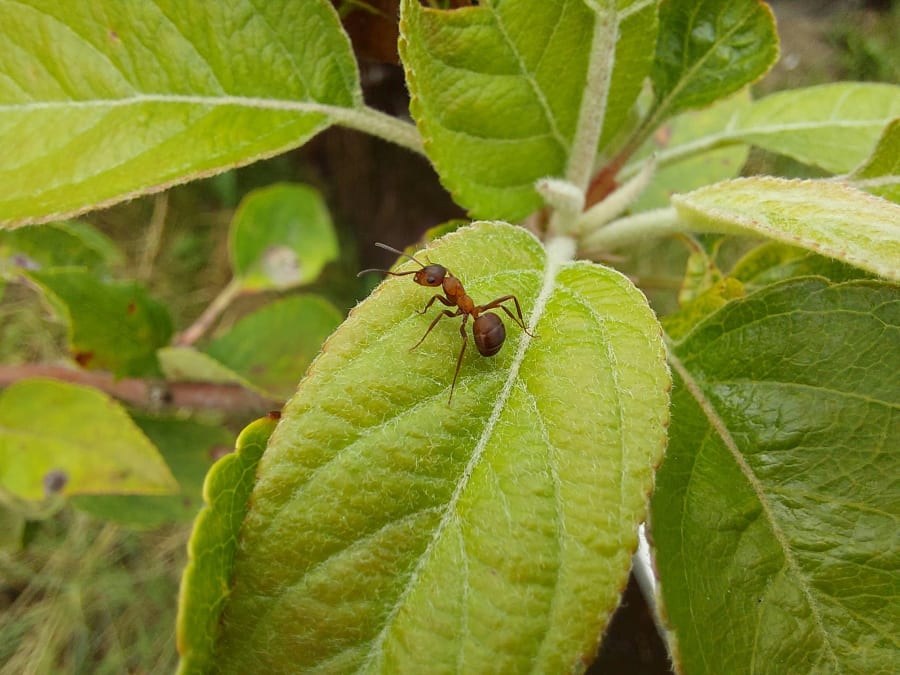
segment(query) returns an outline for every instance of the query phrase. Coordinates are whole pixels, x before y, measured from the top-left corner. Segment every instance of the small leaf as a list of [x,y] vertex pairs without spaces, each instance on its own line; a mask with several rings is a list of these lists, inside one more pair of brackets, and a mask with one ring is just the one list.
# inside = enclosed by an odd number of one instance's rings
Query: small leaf
[[[653,2],[640,1],[598,4],[578,1],[546,2],[539,0],[487,4],[450,11],[420,7],[418,0],[402,0],[400,52],[412,97],[410,109],[424,138],[426,151],[454,198],[473,213],[516,220],[543,206],[534,186],[537,178],[565,175],[573,152],[584,152],[593,161],[602,128],[607,139],[622,125],[637,95],[649,65],[656,22]],[[597,122],[595,135],[587,134],[588,117]]]
[[4,5],[0,13],[0,38],[6,46],[0,57],[0,71],[9,74],[0,85],[0,185],[0,222],[32,222],[108,204],[247,163],[298,146],[329,125],[336,113],[363,105],[355,60],[334,8],[325,0],[253,2],[246,0],[189,4],[175,0],[123,3],[118,0],[74,0],[50,3],[33,0]]
[[234,448],[234,437],[222,427],[205,425],[194,421],[169,418],[135,417],[135,422],[158,449],[180,485],[179,494],[154,496],[134,495],[97,495],[72,497],[74,507],[98,517],[136,528],[153,528],[167,523],[186,522],[194,518],[202,504],[202,487],[204,478],[214,459],[224,449]]
[[895,670],[900,619],[900,552],[897,545],[897,477],[900,473],[897,374],[900,370],[900,288],[878,280],[836,284],[809,278],[779,283],[724,306],[669,349],[676,378],[669,449],[657,476],[651,518],[665,614],[671,623],[676,671],[691,673],[734,673],[770,671],[810,674],[830,672],[885,673]]
[[723,233],[762,236],[823,254],[891,279],[900,279],[900,206],[837,183],[822,181],[787,180],[767,177],[754,177],[723,182],[673,197],[672,201],[680,216],[705,230]]
[[528,232],[507,225],[480,223],[437,240],[427,250],[428,258],[453,270],[479,302],[514,291],[538,337],[530,338],[508,320],[507,346],[491,359],[467,352],[451,406],[447,401],[460,341],[458,321],[441,321],[418,349],[410,351],[431,319],[416,313],[432,293],[407,277],[389,279],[358,307],[332,337],[289,403],[261,461],[241,533],[209,536],[207,547],[238,545],[233,565],[210,580],[226,605],[212,660],[224,671],[438,672],[443,670],[569,672],[590,659],[626,579],[655,465],[662,452],[669,382],[657,323],[642,296],[623,275],[587,262],[568,262],[564,242],[552,243],[546,252]]
[[230,242],[233,269],[243,288],[256,291],[267,289],[283,289],[311,282],[317,278],[326,263],[336,258],[338,253],[337,240],[328,210],[317,191],[305,185],[289,184],[278,184],[265,188],[255,190],[243,199],[231,223]]
[[263,395],[253,384],[227,366],[207,354],[192,347],[164,347],[157,351],[161,369],[167,380],[172,381],[203,382],[218,384],[235,384],[255,390]]
[[183,574],[177,623],[177,643],[181,659],[179,673],[202,673],[213,671],[213,647],[219,628],[221,613],[227,600],[232,576],[233,560],[238,543],[239,531],[247,509],[247,503],[255,478],[256,466],[275,425],[275,417],[266,417],[248,426],[237,439],[236,451],[220,460],[209,472],[205,480],[203,494],[207,505],[198,516],[188,548],[189,560]]
[[659,33],[654,64],[651,74],[657,110],[664,111],[667,117],[689,108],[702,107],[736,92],[765,74],[778,58],[778,42],[774,17],[768,5],[757,0],[667,0],[660,5]]
[[287,398],[292,394],[310,362],[321,349],[324,341],[340,323],[343,317],[334,306],[321,297],[309,295],[292,297],[273,302],[240,320],[226,333],[218,337],[205,348],[207,353],[274,398]]
[[33,271],[28,274],[54,301],[56,305],[68,320],[70,349],[77,362],[84,367],[95,369],[107,369],[119,376],[133,376],[156,375],[160,373],[155,351],[171,339],[172,327],[166,308],[151,298],[144,287],[134,282],[104,282],[86,270],[75,268],[59,268],[43,271]]
[[890,200],[896,203],[900,203],[900,117],[891,121],[885,128],[872,154],[849,177],[855,186]]
[[51,491],[66,494],[163,494],[175,492],[179,487],[157,450],[117,403],[96,389],[49,380],[33,379],[16,382],[0,393],[0,486],[25,499],[38,500]]
[[16,266],[26,269],[38,269],[65,266],[78,266],[93,270],[101,270],[110,265],[121,261],[123,257],[121,252],[112,241],[89,224],[77,221],[62,221],[12,230],[0,230],[0,260],[5,256],[9,257]]
[[678,296],[679,304],[685,304],[694,300],[722,280],[722,274],[716,262],[715,257],[720,242],[716,242],[708,249],[693,238],[688,238],[688,243],[690,247],[690,254],[687,261],[685,273]]

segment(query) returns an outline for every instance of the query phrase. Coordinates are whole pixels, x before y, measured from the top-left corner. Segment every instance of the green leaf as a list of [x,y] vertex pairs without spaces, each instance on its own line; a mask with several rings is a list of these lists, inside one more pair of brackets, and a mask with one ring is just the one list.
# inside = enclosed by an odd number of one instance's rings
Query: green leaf
[[896,285],[871,280],[834,284],[820,278],[782,282],[724,306],[669,349],[676,378],[669,449],[657,476],[651,519],[665,612],[671,623],[677,668],[690,673],[788,672],[793,673],[887,673],[895,669],[900,618],[900,551],[897,544],[898,407],[900,400],[896,374],[900,371],[900,294]]
[[651,77],[653,82],[657,115],[668,117],[689,108],[702,107],[736,92],[765,74],[778,58],[778,41],[774,17],[768,5],[757,0],[666,0],[660,4],[659,35]]
[[792,278],[804,276],[823,276],[832,281],[842,282],[869,277],[867,273],[840,261],[813,253],[805,249],[776,242],[768,242],[755,248],[743,256],[734,266],[730,276],[743,283],[746,288],[756,290],[761,287]]
[[194,518],[202,504],[202,484],[214,458],[225,448],[230,450],[234,445],[233,435],[223,428],[193,421],[168,418],[135,417],[135,422],[157,448],[174,475],[180,487],[179,494],[160,496],[124,495],[73,496],[72,502],[75,507],[100,518],[139,528],[152,528],[168,523],[185,522]]
[[66,266],[79,266],[94,270],[101,270],[113,264],[120,263],[123,258],[122,253],[113,242],[92,226],[86,223],[77,221],[62,221],[12,230],[0,230],[0,266],[3,258],[8,258],[18,267],[29,269]]
[[27,273],[51,298],[57,308],[68,320],[70,349],[77,362],[84,367],[109,370],[119,376],[133,376],[156,375],[160,373],[155,351],[167,343],[172,336],[172,324],[166,308],[151,298],[144,287],[134,282],[102,281],[86,270],[75,268],[60,268],[43,271],[34,271]]
[[900,117],[891,121],[885,128],[872,154],[849,177],[855,186],[890,200],[896,203],[900,203]]
[[569,262],[569,241],[552,241],[547,251],[526,231],[505,225],[480,223],[435,241],[422,255],[453,270],[478,302],[515,292],[537,337],[530,338],[508,320],[507,346],[491,359],[469,350],[450,406],[447,399],[460,343],[459,321],[441,321],[417,350],[408,350],[423,334],[431,317],[417,314],[432,293],[406,277],[389,279],[358,307],[332,337],[289,403],[261,462],[232,570],[219,576],[231,581],[213,660],[222,671],[438,672],[443,670],[569,672],[590,659],[627,576],[646,499],[663,446],[669,381],[657,323],[641,294],[619,273],[587,262]]
[[0,84],[0,184],[4,186],[0,204],[0,223],[58,219],[61,215],[115,202],[260,159],[299,146],[348,110],[356,111],[363,105],[356,66],[349,42],[330,3],[323,0],[252,2],[244,0],[189,4],[175,0],[123,3],[118,0],[30,0],[4,5],[0,12],[0,71],[9,74]]
[[785,155],[833,173],[849,172],[868,157],[886,125],[900,114],[900,86],[874,83],[837,83],[776,93],[756,102],[738,117],[731,126],[723,131],[719,140],[734,139]]
[[309,295],[292,297],[271,303],[238,321],[228,332],[218,337],[205,348],[207,353],[274,398],[287,398],[292,394],[310,362],[319,353],[325,340],[340,323],[343,317],[333,305],[321,297]]
[[417,0],[402,0],[400,52],[412,97],[410,109],[424,138],[426,152],[456,200],[475,214],[516,220],[541,207],[542,201],[533,186],[537,179],[547,176],[564,176],[578,185],[589,176],[579,174],[593,162],[601,130],[608,139],[623,123],[636,97],[649,64],[656,25],[654,1],[623,1],[602,7],[578,0],[490,3],[448,11],[421,7]]
[[[715,149],[739,143],[749,143],[773,152],[784,154],[805,163],[836,173],[849,172],[868,157],[886,126],[900,113],[900,87],[873,83],[837,83],[776,93],[739,110],[719,128],[685,143],[673,144],[656,152],[658,164],[663,167]],[[635,164],[625,169],[626,176],[635,173],[639,167]]]
[[786,180],[768,177],[754,177],[723,182],[673,197],[672,202],[681,217],[701,229],[714,232],[762,236],[815,251],[891,279],[900,279],[900,206],[838,183],[823,181]]
[[178,650],[181,656],[180,673],[200,673],[213,671],[213,646],[218,633],[221,614],[227,600],[232,578],[233,559],[238,545],[239,531],[247,509],[247,501],[254,483],[257,463],[275,426],[276,417],[271,416],[257,421],[247,427],[237,439],[236,451],[220,460],[209,472],[205,481],[203,494],[207,505],[198,516],[188,548],[189,560],[183,575],[177,623]]
[[162,372],[168,381],[204,382],[218,384],[236,384],[265,394],[245,378],[209,355],[192,347],[165,347],[158,350],[157,354]]
[[233,219],[229,235],[233,270],[242,287],[249,290],[283,289],[311,282],[317,278],[326,263],[336,258],[338,253],[337,239],[328,210],[318,192],[309,186],[283,183],[253,191],[243,199]]
[[36,500],[48,493],[77,494],[163,494],[175,492],[179,487],[157,450],[117,403],[96,389],[49,380],[33,379],[16,382],[0,393],[0,486],[25,499]]
[[738,113],[750,105],[749,92],[745,90],[706,109],[686,112],[672,119],[651,138],[637,156],[639,160],[623,171],[624,178],[633,175],[651,152],[656,155],[659,165],[650,184],[641,194],[632,207],[634,211],[642,211],[669,205],[672,194],[692,190],[714,182],[734,177],[739,173],[749,153],[749,148],[739,143],[717,148],[707,148],[695,153],[690,150],[713,134],[728,126]]

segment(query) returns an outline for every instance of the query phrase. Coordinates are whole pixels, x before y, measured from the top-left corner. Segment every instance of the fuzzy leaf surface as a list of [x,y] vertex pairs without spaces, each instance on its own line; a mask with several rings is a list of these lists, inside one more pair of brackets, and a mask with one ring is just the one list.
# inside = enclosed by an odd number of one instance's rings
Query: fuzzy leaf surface
[[[580,150],[593,160],[601,131],[606,139],[624,122],[650,66],[656,28],[655,2],[620,0],[615,3],[586,3],[581,0],[494,2],[452,10],[423,8],[417,0],[402,0],[400,52],[412,96],[411,111],[424,138],[425,150],[453,197],[473,214],[516,220],[539,208],[543,202],[534,189],[535,180],[547,176],[566,176],[571,156]],[[593,122],[600,119],[595,134],[583,133]]]
[[44,221],[109,204],[296,148],[328,125],[335,112],[362,106],[353,51],[331,4],[324,0],[254,2],[247,0],[195,3],[166,0],[151,2],[121,2],[117,0],[31,0],[4,4],[0,10],[0,128],[0,185],[0,224]]
[[820,181],[787,180],[769,177],[753,177],[722,182],[685,194],[673,196],[672,202],[681,217],[708,231],[764,237],[817,252],[891,279],[900,280],[900,206],[839,183]]
[[653,536],[665,610],[672,626],[676,665],[689,673],[889,673],[895,669],[900,618],[900,551],[897,538],[900,429],[897,412],[900,402],[896,374],[900,367],[900,289],[891,283],[869,280],[833,283],[819,277],[783,281],[726,304],[669,347],[676,381],[669,446],[652,501]]
[[115,401],[95,389],[51,380],[33,379],[16,382],[0,393],[0,486],[16,495],[29,500],[39,500],[49,491],[68,495],[83,494],[165,494],[177,491],[178,485],[156,448]]
[[417,314],[432,293],[407,278],[390,278],[356,309],[328,341],[287,407],[262,459],[240,538],[214,658],[221,672],[318,670],[322,672],[569,671],[589,660],[626,579],[654,469],[663,448],[669,380],[657,323],[642,296],[623,275],[591,263],[573,262],[551,243],[547,251],[526,231],[499,223],[478,223],[435,241],[423,255],[450,268],[480,302],[514,291],[536,336],[532,339],[507,319],[507,345],[492,359],[467,351],[451,406],[447,401],[460,342],[459,321],[442,320],[418,349],[409,351],[426,329],[430,318]]
[[651,73],[657,110],[665,111],[667,117],[687,109],[702,107],[731,94],[760,78],[778,59],[778,42],[774,18],[768,5],[757,0],[667,0],[660,5],[659,33],[654,64]]
[[222,610],[226,603],[232,576],[233,562],[241,525],[247,510],[247,502],[254,483],[258,461],[275,426],[275,418],[270,416],[256,421],[244,429],[237,439],[235,452],[222,458],[207,474],[203,488],[203,497],[206,505],[197,518],[192,536],[188,546],[189,561],[183,574],[176,631],[178,649],[181,659],[178,672],[186,675],[213,671],[212,656]]

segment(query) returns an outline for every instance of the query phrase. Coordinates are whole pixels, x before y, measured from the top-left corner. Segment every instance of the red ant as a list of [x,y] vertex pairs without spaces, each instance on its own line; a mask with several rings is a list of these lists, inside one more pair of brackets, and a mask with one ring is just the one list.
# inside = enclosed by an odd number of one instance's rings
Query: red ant
[[[443,310],[434,319],[423,336],[410,350],[414,350],[420,345],[443,316],[453,317],[463,316],[460,331],[463,342],[459,355],[448,401],[448,406],[451,401],[467,344],[466,324],[470,316],[473,320],[472,331],[477,350],[484,356],[492,356],[499,352],[505,340],[506,335],[505,326],[499,317],[487,310],[500,308],[523,329],[526,334],[533,337],[525,324],[519,302],[515,295],[505,295],[484,305],[476,305],[466,292],[461,281],[444,266],[436,264],[425,265],[414,257],[377,241],[376,246],[409,259],[420,265],[421,269],[399,273],[378,269],[369,269],[361,271],[358,276],[370,272],[380,272],[395,276],[414,275],[414,282],[429,287],[442,287],[443,295],[435,294],[418,314],[424,314],[437,301],[448,307],[457,307],[456,311]],[[514,315],[503,303],[510,300],[514,302],[518,316]]]

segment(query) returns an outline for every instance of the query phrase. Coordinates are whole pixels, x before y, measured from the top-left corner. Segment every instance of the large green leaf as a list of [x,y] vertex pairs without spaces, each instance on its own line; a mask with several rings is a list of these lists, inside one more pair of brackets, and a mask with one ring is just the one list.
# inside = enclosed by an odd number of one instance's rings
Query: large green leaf
[[824,181],[787,180],[768,177],[753,177],[718,183],[686,194],[673,196],[672,201],[680,216],[694,224],[699,229],[724,233],[762,236],[815,251],[891,279],[900,280],[900,206],[839,183]]
[[317,278],[325,264],[337,257],[338,250],[337,239],[327,207],[318,192],[309,186],[283,183],[256,190],[244,198],[235,214],[229,233],[229,242],[233,269],[237,280],[242,288],[257,291],[267,289],[283,289],[310,282]]
[[[469,350],[450,406],[448,396],[460,340],[458,321],[442,320],[417,350],[409,352],[431,320],[417,313],[432,293],[407,277],[390,279],[361,304],[328,342],[288,406],[259,465],[232,572],[220,576],[231,580],[213,658],[219,671],[438,672],[446,670],[516,672],[566,672],[585,667],[626,578],[653,473],[663,448],[669,383],[658,326],[642,295],[619,273],[585,262],[570,262],[571,242],[554,240],[546,250],[525,230],[483,222],[432,242],[426,255],[453,270],[479,302],[514,291],[537,338],[530,338],[508,320],[508,344],[492,359]],[[209,537],[206,547],[221,546],[219,536]]]
[[139,376],[160,374],[155,350],[168,343],[172,333],[171,320],[165,307],[150,297],[145,288],[138,283],[103,281],[87,271],[79,268],[59,268],[30,272],[29,276],[47,293],[51,301],[68,321],[70,350],[74,358],[84,367],[109,370],[120,376]]
[[354,57],[331,3],[321,0],[252,2],[248,0],[225,0],[214,2],[88,0],[31,0],[0,5],[0,120],[0,185],[0,223],[46,220],[120,200],[253,161],[298,146],[347,110],[359,110],[362,103]]
[[403,0],[400,50],[412,96],[411,111],[423,135],[426,151],[455,199],[473,213],[516,220],[539,208],[543,202],[533,188],[537,178],[559,175],[585,187],[601,130],[608,138],[625,119],[649,67],[656,25],[655,2],[643,0],[598,4],[579,0],[492,2],[451,11],[423,8],[417,0]]
[[757,0],[665,0],[660,4],[659,37],[651,77],[653,82],[656,110],[667,117],[689,108],[702,107],[735,92],[761,77],[778,59],[778,42],[774,18],[768,5]]
[[688,673],[886,673],[895,671],[900,620],[900,552],[897,536],[897,477],[900,470],[897,373],[900,368],[900,293],[897,286],[873,280],[833,284],[819,277],[782,282],[727,304],[669,349],[676,376],[669,450],[657,477],[652,509],[653,536],[665,610],[672,626],[676,662]]
[[154,446],[115,401],[95,389],[49,380],[34,379],[17,382],[0,393],[0,487],[26,499],[39,499],[49,492],[68,494],[163,494],[177,491],[178,485]]
[[241,525],[248,506],[247,501],[254,483],[257,463],[274,428],[277,416],[273,415],[250,424],[238,437],[235,452],[223,458],[209,472],[204,483],[203,494],[206,505],[197,518],[193,535],[188,547],[189,561],[184,572],[179,602],[179,612],[177,622],[177,642],[181,660],[179,673],[193,674],[213,671],[212,657],[221,613],[226,603],[232,578],[232,567]]

